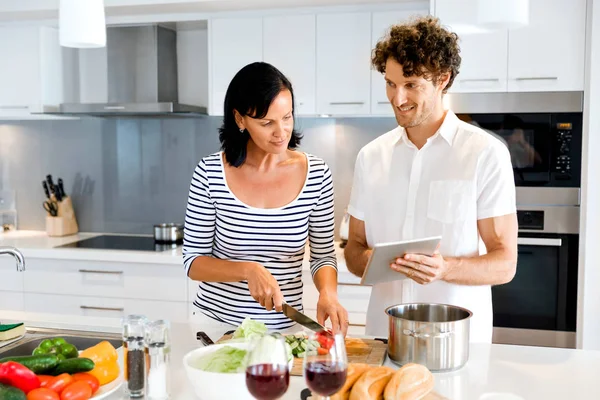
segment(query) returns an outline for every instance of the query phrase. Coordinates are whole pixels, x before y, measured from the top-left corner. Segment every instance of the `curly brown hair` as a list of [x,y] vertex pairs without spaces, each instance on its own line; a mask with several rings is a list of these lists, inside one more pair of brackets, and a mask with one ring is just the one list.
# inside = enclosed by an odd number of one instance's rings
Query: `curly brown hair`
[[437,84],[442,75],[450,72],[450,79],[444,90],[444,94],[450,88],[459,71],[461,60],[458,36],[442,27],[438,18],[429,16],[417,18],[411,22],[392,26],[386,36],[378,42],[372,53],[372,66],[381,73],[385,73],[386,62],[391,57],[403,67],[404,76],[422,76]]

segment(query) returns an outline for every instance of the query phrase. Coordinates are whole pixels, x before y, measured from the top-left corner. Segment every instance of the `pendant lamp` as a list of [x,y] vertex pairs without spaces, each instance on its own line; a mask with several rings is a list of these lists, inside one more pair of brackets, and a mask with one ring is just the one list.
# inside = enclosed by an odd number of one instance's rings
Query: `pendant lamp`
[[60,45],[65,47],[82,48],[93,48],[104,47],[106,44],[106,31],[104,5],[103,0],[60,0],[59,13],[59,29]]

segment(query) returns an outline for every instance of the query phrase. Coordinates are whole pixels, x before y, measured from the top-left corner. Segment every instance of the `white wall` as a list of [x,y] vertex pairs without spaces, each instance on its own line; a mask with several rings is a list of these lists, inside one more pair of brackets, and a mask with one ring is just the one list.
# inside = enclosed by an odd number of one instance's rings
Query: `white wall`
[[580,254],[577,338],[577,348],[600,350],[600,252],[598,251],[600,243],[600,178],[598,174],[600,170],[600,12],[600,0],[588,0],[588,6],[586,66],[586,82],[584,112],[584,128],[582,182],[582,203],[581,207],[582,217],[580,249]]

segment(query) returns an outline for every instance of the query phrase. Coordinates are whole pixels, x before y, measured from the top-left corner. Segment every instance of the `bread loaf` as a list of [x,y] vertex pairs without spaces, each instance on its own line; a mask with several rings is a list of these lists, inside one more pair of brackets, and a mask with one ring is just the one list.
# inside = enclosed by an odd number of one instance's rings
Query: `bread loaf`
[[348,400],[350,395],[351,390],[356,381],[362,376],[362,374],[373,367],[367,364],[363,363],[349,363],[347,370],[347,377],[344,386],[336,393],[329,398],[332,400]]
[[422,365],[410,363],[404,366],[394,373],[386,387],[384,393],[384,400],[421,400],[433,390],[434,384],[434,378],[429,369]]
[[394,372],[392,368],[380,366],[368,370],[361,375],[352,388],[350,395],[349,400],[377,400],[382,399],[383,392]]

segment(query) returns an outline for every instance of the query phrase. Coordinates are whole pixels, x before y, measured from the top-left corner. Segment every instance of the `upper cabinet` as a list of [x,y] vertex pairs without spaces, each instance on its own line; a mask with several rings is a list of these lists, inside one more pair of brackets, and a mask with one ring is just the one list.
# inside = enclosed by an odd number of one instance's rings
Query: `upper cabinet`
[[321,114],[361,114],[365,115],[370,113],[370,90],[371,12],[359,13],[323,14],[317,15],[317,34],[316,38],[317,48],[316,70],[317,74],[317,112]]
[[508,91],[567,91],[584,89],[585,35],[586,17],[586,0],[530,0],[530,22],[528,26],[523,28],[510,30],[508,37]]
[[459,34],[460,40],[462,63],[460,72],[449,92],[489,92],[508,91],[512,92],[535,91],[582,91],[584,86],[585,30],[586,0],[530,0],[530,20],[528,26],[516,29],[487,31],[466,29],[469,24],[473,25],[476,21],[476,2],[472,0],[434,0],[434,11],[441,21]]
[[316,59],[316,18],[314,14],[305,15],[271,16],[263,18],[263,60],[275,66],[292,82],[295,98],[295,114],[300,115],[314,115],[316,111],[316,73],[315,69]]
[[[31,118],[33,113],[39,113],[50,108],[57,107],[64,99],[62,50],[58,41],[58,30],[50,27],[0,27],[0,52],[3,56],[3,61],[0,65],[0,118]],[[40,116],[40,118],[47,118],[50,116]]]
[[231,18],[227,19],[214,19],[210,21],[209,28],[210,48],[209,55],[210,64],[209,71],[209,83],[210,103],[209,114],[214,115],[223,115],[223,106],[226,92],[229,84],[235,75],[241,68],[250,63],[263,60],[263,47],[262,18]]
[[[392,25],[405,22],[416,16],[424,16],[428,14],[428,10],[424,9],[423,10],[407,11],[396,11],[374,12],[372,14],[371,43],[371,49],[374,49],[378,41],[384,37],[388,33],[389,29]],[[371,71],[371,113],[377,115],[388,115],[393,116],[394,114],[387,97],[385,81],[383,74],[373,69]]]

